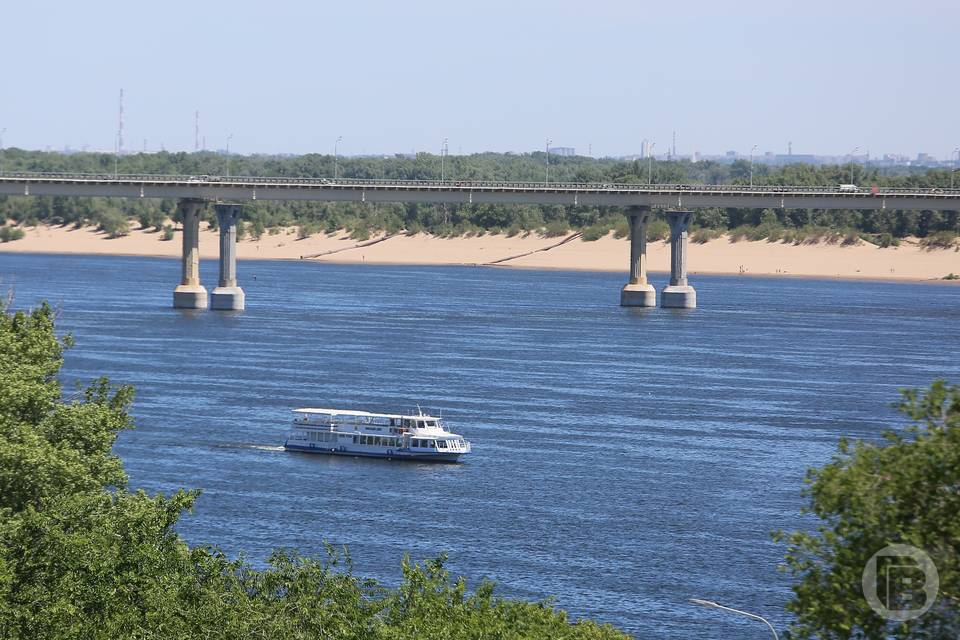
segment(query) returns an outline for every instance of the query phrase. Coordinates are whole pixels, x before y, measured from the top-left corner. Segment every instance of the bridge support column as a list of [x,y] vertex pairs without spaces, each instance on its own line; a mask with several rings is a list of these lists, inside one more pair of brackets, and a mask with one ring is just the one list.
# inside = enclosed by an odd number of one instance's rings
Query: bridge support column
[[183,221],[182,270],[181,284],[174,289],[173,304],[174,308],[189,309],[206,309],[208,298],[206,289],[200,284],[199,267],[199,220],[205,203],[201,200],[193,199],[183,199],[178,202]]
[[236,224],[241,211],[241,204],[215,204],[220,234],[219,282],[217,287],[211,293],[211,309],[218,310],[233,310],[238,311],[244,309],[245,295],[243,290],[237,284],[236,249]]
[[656,307],[656,293],[654,287],[647,282],[646,230],[652,214],[648,207],[631,207],[628,212],[630,235],[630,275],[628,283],[621,289],[620,306],[639,307]]
[[670,284],[663,289],[661,295],[661,306],[665,308],[696,308],[696,292],[694,288],[688,285],[687,274],[688,228],[693,216],[691,212],[679,211],[667,212],[667,219],[670,227],[671,253],[671,273]]

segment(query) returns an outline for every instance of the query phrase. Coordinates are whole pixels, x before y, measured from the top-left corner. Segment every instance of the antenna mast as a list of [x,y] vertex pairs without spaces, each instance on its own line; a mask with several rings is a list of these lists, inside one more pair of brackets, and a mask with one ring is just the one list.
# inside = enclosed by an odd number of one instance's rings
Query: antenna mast
[[195,110],[195,147],[194,151],[196,152],[200,150],[200,121],[199,110]]

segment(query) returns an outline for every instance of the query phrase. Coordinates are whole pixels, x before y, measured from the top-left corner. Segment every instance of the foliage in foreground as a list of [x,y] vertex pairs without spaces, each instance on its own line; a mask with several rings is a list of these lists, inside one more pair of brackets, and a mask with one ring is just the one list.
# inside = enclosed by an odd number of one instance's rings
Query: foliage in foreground
[[463,579],[451,580],[441,558],[421,564],[403,562],[403,583],[392,590],[352,574],[348,558],[328,549],[328,559],[318,560],[279,550],[273,554],[266,569],[256,569],[241,560],[230,560],[214,547],[190,547],[174,532],[175,523],[196,501],[199,492],[181,491],[169,496],[129,491],[121,462],[110,450],[118,433],[133,426],[127,411],[133,396],[131,387],[113,388],[103,378],[64,402],[57,377],[69,339],[57,340],[53,309],[46,305],[28,313],[0,308],[0,639],[225,638],[347,638],[368,639],[439,638],[545,638],[602,639],[627,637],[613,628],[587,621],[569,622],[565,613],[547,604],[500,599],[493,595],[493,585],[484,581],[470,594]]
[[[884,434],[885,445],[842,441],[832,463],[808,473],[808,510],[823,522],[815,531],[776,536],[788,542],[787,567],[798,579],[788,609],[797,616],[790,637],[838,639],[842,638],[955,640],[960,637],[960,387],[937,381],[923,393],[908,389],[897,407],[913,422],[902,432],[889,431]],[[918,619],[901,623],[888,621],[873,612],[862,594],[862,575],[867,562],[876,552],[892,544],[906,544],[925,550],[939,571],[939,596],[929,611]]]

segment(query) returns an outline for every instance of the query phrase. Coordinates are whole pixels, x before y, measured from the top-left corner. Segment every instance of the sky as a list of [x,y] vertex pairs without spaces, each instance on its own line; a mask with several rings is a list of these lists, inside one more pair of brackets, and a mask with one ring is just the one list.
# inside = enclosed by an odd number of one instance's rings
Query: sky
[[245,153],[333,153],[348,155],[440,151],[446,138],[450,154],[542,150],[547,141],[599,157],[639,154],[644,138],[655,143],[655,153],[668,151],[675,131],[677,153],[765,152],[802,154],[928,153],[945,160],[960,143],[959,2],[952,0],[659,1],[627,0],[390,0],[273,0],[269,2],[202,0],[151,2],[6,0],[0,13],[0,52],[3,56],[0,113],[3,147],[112,150],[117,136],[119,92],[124,89],[125,150],[194,150],[194,113],[198,110],[205,147]]

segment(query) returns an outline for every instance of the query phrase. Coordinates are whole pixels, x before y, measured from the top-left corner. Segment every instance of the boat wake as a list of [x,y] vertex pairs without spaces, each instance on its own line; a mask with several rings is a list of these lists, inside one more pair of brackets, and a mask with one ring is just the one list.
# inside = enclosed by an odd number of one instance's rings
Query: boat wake
[[223,444],[215,445],[215,448],[236,449],[249,449],[267,451],[284,451],[284,446],[251,444],[241,444]]

